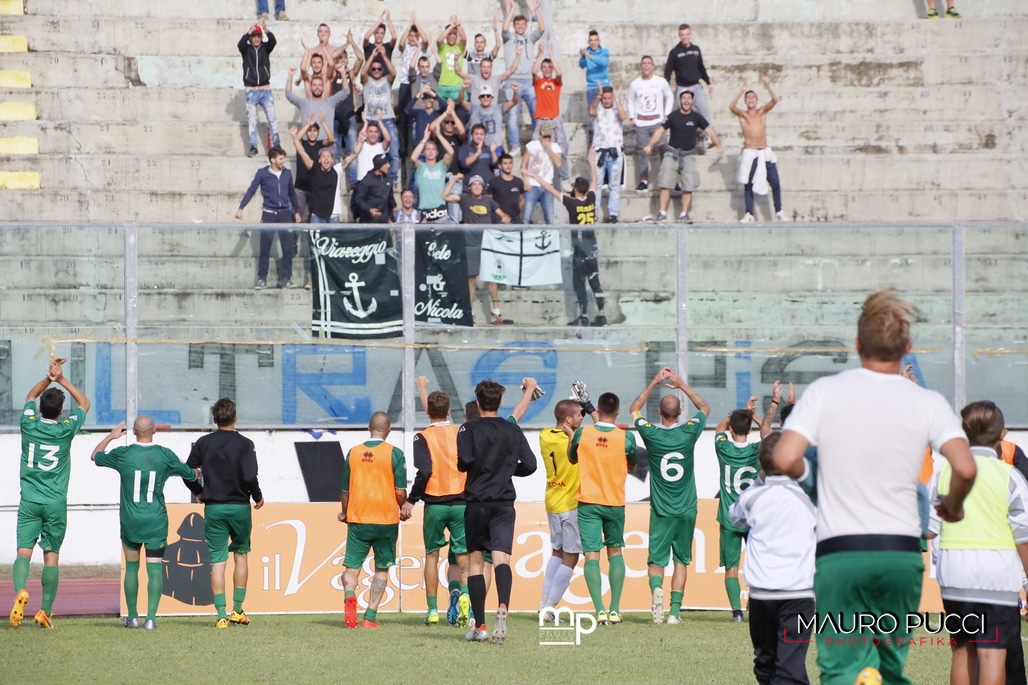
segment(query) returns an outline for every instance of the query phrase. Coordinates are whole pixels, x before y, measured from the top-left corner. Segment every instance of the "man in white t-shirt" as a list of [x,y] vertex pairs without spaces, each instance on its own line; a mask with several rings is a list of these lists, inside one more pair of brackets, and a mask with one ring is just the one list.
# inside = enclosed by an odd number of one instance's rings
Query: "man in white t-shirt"
[[374,157],[387,152],[390,141],[390,135],[388,129],[381,125],[381,122],[371,120],[366,118],[362,129],[358,136],[355,150],[356,158],[356,182],[362,180],[366,174],[372,170]]
[[[910,333],[914,308],[893,290],[876,291],[865,300],[858,324],[856,347],[862,366],[814,381],[804,393],[790,415],[774,455],[774,466],[793,478],[803,480],[810,465],[802,456],[810,444],[818,447],[817,486],[818,498],[815,590],[817,615],[838,617],[837,626],[826,621],[817,639],[819,645],[834,645],[817,651],[822,683],[852,683],[865,667],[878,668],[885,683],[911,683],[903,674],[909,635],[905,616],[918,610],[924,569],[919,542],[922,533],[917,496],[918,477],[927,445],[948,459],[953,473],[949,493],[941,498],[936,508],[943,521],[958,521],[963,518],[963,503],[975,480],[976,467],[958,417],[943,395],[911,383],[900,374],[903,358],[912,348]],[[861,616],[886,617],[872,626],[854,631],[854,624]]]
[[[675,106],[673,94],[667,80],[655,73],[655,66],[651,55],[642,56],[640,67],[641,75],[631,82],[628,93],[627,113],[636,129],[636,171],[638,179],[637,190],[643,191],[648,190],[649,156],[644,150],[654,132],[667,117]],[[663,143],[658,148],[658,153],[663,155]]]
[[590,161],[596,168],[596,175],[599,181],[597,208],[602,204],[602,187],[608,187],[607,223],[617,223],[620,204],[620,198],[624,180],[623,121],[628,117],[620,102],[620,87],[616,92],[611,86],[603,86],[598,88],[596,97],[589,107],[589,113],[593,120],[593,139],[589,155]]
[[522,222],[526,224],[532,223],[532,216],[537,204],[541,204],[545,223],[549,225],[554,223],[554,198],[532,176],[537,176],[549,182],[553,182],[555,169],[561,166],[563,159],[563,150],[553,139],[553,125],[545,121],[539,128],[539,139],[530,141],[526,146],[521,166],[522,178],[527,180],[522,218]]

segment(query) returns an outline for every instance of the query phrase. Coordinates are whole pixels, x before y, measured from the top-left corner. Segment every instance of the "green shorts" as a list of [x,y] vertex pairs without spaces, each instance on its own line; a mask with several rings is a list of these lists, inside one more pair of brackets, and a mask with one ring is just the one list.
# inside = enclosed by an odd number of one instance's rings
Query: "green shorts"
[[22,549],[32,549],[37,543],[44,552],[59,553],[67,530],[67,501],[48,503],[38,503],[22,500],[19,504],[17,519],[17,548]]
[[373,550],[375,568],[379,570],[387,569],[395,564],[398,533],[398,524],[364,524],[350,523],[348,527],[348,531],[344,561],[344,568],[360,568],[368,556],[369,550]]
[[[439,85],[437,92],[438,98],[442,100],[452,100],[456,101],[460,93],[461,87],[460,85],[453,86]],[[477,102],[472,104],[478,104]]]
[[648,563],[662,567],[666,567],[672,557],[677,564],[688,566],[691,562],[691,556],[696,517],[696,509],[686,514],[668,517],[657,515],[651,507],[649,530]]
[[168,518],[166,514],[140,517],[136,516],[132,517],[123,515],[120,522],[120,531],[121,539],[126,548],[138,550],[141,545],[145,545],[148,550],[157,550],[167,546],[168,524]]
[[[447,556],[447,562],[451,565],[457,565],[456,553],[451,549]],[[484,563],[491,564],[493,563],[492,556],[491,552],[487,551],[483,551]]]
[[595,504],[580,503],[578,509],[578,518],[583,552],[598,552],[604,547],[611,547],[618,548],[624,546],[624,533],[625,511],[624,506],[615,507]]
[[728,529],[722,525],[720,528],[720,547],[719,557],[720,565],[727,569],[739,567],[741,555],[742,543],[746,534]]
[[[458,554],[463,554],[467,552],[464,518],[465,514],[465,505],[461,504],[452,505],[444,504],[425,504],[423,527],[423,535],[426,553],[436,552],[449,543],[451,553]],[[449,542],[444,533],[448,530],[450,534]]]
[[252,518],[249,504],[210,504],[205,506],[205,532],[210,554],[211,563],[227,562],[229,552],[237,554],[245,554],[251,551]]
[[824,622],[823,630],[814,637],[817,648],[817,662],[821,672],[821,683],[828,685],[852,684],[863,667],[878,668],[885,683],[912,683],[903,673],[910,634],[902,617],[917,611],[921,595],[924,570],[923,557],[919,552],[893,551],[841,551],[816,557],[814,583],[818,615],[851,617],[859,613],[880,617],[888,613],[900,617],[892,633],[881,632],[893,628],[891,623],[882,620],[874,630],[854,631],[843,633],[833,629],[831,622]]

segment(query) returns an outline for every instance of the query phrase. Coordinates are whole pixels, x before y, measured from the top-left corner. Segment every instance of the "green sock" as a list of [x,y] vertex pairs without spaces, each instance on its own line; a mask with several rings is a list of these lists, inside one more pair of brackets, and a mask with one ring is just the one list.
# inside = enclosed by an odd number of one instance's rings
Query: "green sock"
[[587,560],[584,565],[584,574],[589,592],[597,612],[604,611],[602,600],[602,584],[600,571],[599,560]]
[[680,618],[680,613],[681,605],[683,600],[684,592],[672,591],[670,597],[671,597],[670,604],[670,615]]
[[735,611],[741,609],[740,588],[740,584],[737,577],[725,577],[725,585],[732,610]]
[[127,608],[127,619],[133,619],[138,618],[137,606],[139,583],[139,579],[138,575],[140,566],[140,561],[125,561],[124,590]]
[[44,566],[42,573],[42,598],[41,607],[49,617],[52,615],[52,606],[57,592],[59,581],[59,567],[55,566]]
[[453,580],[448,582],[448,590],[451,594],[455,590],[460,591],[463,589],[459,580]]
[[622,555],[609,557],[609,576],[611,592],[610,611],[619,612],[619,604],[624,584],[626,568],[624,560]]
[[219,618],[227,618],[226,605],[226,597],[225,593],[214,594],[214,604]]
[[355,591],[351,590],[346,590],[344,593],[344,600],[350,596],[355,595]]
[[240,613],[243,613],[243,603],[245,600],[247,589],[246,587],[234,587],[233,596],[233,611]]
[[25,589],[29,575],[30,567],[30,559],[18,556],[13,565],[13,580],[16,593]]
[[377,618],[377,610],[369,608],[364,612],[363,618],[365,620],[374,622]]
[[460,589],[462,594],[469,594],[468,586],[465,582],[465,584],[460,584]]
[[438,612],[437,599],[437,595],[432,595],[430,596],[426,596],[427,603],[429,612]]
[[649,585],[651,592],[657,588],[662,586],[663,577],[660,575],[654,576],[650,575],[649,578]]
[[156,562],[147,562],[146,567],[148,579],[147,587],[148,603],[146,620],[155,620],[158,607],[163,591],[163,562],[158,561]]

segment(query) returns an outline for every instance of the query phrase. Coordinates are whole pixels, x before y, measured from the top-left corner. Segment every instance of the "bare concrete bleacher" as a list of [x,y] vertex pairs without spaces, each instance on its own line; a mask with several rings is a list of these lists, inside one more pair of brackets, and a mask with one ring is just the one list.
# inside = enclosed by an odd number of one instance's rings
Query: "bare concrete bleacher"
[[[690,8],[691,16],[669,16],[660,2],[558,0],[552,3],[553,32],[560,45],[572,157],[585,157],[585,88],[576,53],[594,27],[612,53],[612,77],[627,88],[642,53],[653,54],[661,68],[680,21],[691,22],[715,85],[711,104],[727,155],[708,154],[701,160],[702,188],[695,195],[693,217],[703,223],[735,223],[742,214],[742,195],[734,177],[742,136],[727,107],[741,80],[769,73],[782,102],[770,115],[768,137],[779,156],[786,213],[796,222],[882,222],[1028,219],[1028,134],[1028,6],[1015,0],[967,4],[963,20],[920,21],[920,3],[876,0],[848,3],[734,0]],[[229,223],[244,189],[263,158],[246,159],[246,129],[236,41],[254,21],[252,1],[212,0],[182,12],[180,6],[148,0],[1,0],[0,10],[0,164],[0,221]],[[198,227],[193,231],[152,232],[139,246],[148,289],[145,322],[173,322],[201,311],[213,321],[248,325],[255,310],[281,329],[309,318],[309,295],[302,291],[252,291],[256,245],[241,232]],[[6,322],[29,326],[87,311],[91,322],[117,315],[121,246],[115,234],[86,257],[73,245],[32,246],[38,238],[13,232],[0,252],[0,310]],[[672,224],[656,244],[613,232],[601,234],[601,269],[612,297],[611,319],[626,325],[659,326],[673,322],[673,283],[653,275],[674,272]],[[288,8],[292,22],[270,22],[280,44],[271,61],[281,132],[297,115],[281,94],[288,67],[299,62],[301,36],[312,42],[317,23],[329,22],[337,43],[350,27],[359,38],[385,5],[375,0],[294,2]],[[504,312],[520,323],[561,326],[567,319],[566,293],[558,288],[505,294]],[[840,256],[882,258],[932,247],[905,243],[877,244],[843,239],[832,244]],[[399,30],[410,8],[435,32],[458,7],[420,1],[390,4]],[[704,268],[713,274],[748,258],[756,270],[767,246],[735,240],[736,253],[721,257],[713,246]],[[634,161],[622,199],[621,221],[634,222],[656,210],[655,195],[634,192]],[[485,30],[501,2],[469,3],[465,24]],[[55,255],[71,266],[61,269],[44,260],[18,259],[31,254]],[[706,278],[702,287],[732,291],[738,285]],[[259,219],[259,199],[246,210],[247,222]],[[771,219],[767,201],[758,204],[758,219]],[[57,294],[28,291],[43,281]],[[840,282],[839,289],[861,290],[860,282]],[[792,286],[770,286],[769,298]]]

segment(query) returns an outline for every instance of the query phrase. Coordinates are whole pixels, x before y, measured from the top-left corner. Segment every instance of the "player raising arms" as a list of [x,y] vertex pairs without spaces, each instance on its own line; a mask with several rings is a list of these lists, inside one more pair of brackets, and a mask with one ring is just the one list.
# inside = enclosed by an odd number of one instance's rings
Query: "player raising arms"
[[582,423],[584,416],[595,412],[595,407],[589,402],[585,384],[576,380],[572,387],[578,400],[568,399],[558,401],[554,408],[555,426],[540,431],[540,449],[546,472],[545,506],[549,525],[552,553],[545,568],[540,611],[556,606],[568,588],[577,562],[582,551],[578,520],[578,501],[579,479],[578,467],[568,460],[568,443]]
[[371,438],[348,451],[344,467],[339,521],[347,524],[347,550],[344,559],[344,619],[346,628],[357,628],[357,598],[355,592],[361,567],[371,549],[374,553],[375,574],[361,628],[378,628],[377,611],[388,580],[388,569],[395,564],[399,521],[408,519],[410,514],[402,509],[406,501],[406,468],[403,451],[385,441],[391,430],[390,418],[384,411],[372,414],[368,428]]
[[[47,375],[34,386],[27,394],[20,425],[22,442],[20,477],[21,496],[17,521],[17,557],[13,566],[13,581],[16,597],[10,616],[10,624],[16,627],[21,624],[29,594],[26,589],[33,547],[38,543],[44,553],[44,567],[42,573],[42,605],[35,617],[35,622],[45,629],[53,628],[52,608],[59,582],[59,555],[67,527],[67,495],[71,466],[71,441],[82,426],[91,401],[62,374],[62,365],[68,360],[58,357],[50,362]],[[61,420],[66,395],[56,388],[49,388],[51,383],[57,383],[69,393],[78,406],[68,418]]]
[[[570,463],[579,465],[579,523],[582,546],[585,556],[585,579],[597,613],[597,622],[602,625],[616,625],[622,622],[619,605],[625,577],[625,564],[623,559],[625,508],[625,484],[628,471],[636,463],[636,447],[634,436],[615,425],[621,402],[616,394],[607,392],[598,397],[596,426],[579,426],[570,443],[568,454]],[[604,611],[599,560],[600,552],[605,546],[607,551],[611,595],[609,611]]]
[[[719,505],[717,519],[720,525],[719,549],[720,563],[725,569],[725,585],[732,612],[732,621],[741,622],[743,618],[738,570],[745,530],[731,523],[729,510],[743,491],[752,486],[760,471],[759,456],[759,442],[749,443],[748,438],[752,423],[756,422],[756,404],[759,398],[755,396],[750,398],[745,407],[733,411],[716,426],[714,446],[719,463]],[[776,381],[773,387],[772,398],[767,415],[760,424],[760,437],[764,437],[771,432],[771,423],[779,405],[782,388],[780,381]]]
[[[662,582],[665,568],[673,557],[674,569],[672,578],[670,611],[667,621],[670,625],[681,624],[680,613],[691,555],[697,510],[697,499],[694,470],[694,447],[705,426],[710,410],[708,403],[668,367],[659,371],[651,382],[630,405],[631,416],[647,450],[650,493],[650,510],[648,570],[652,598],[651,615],[655,624],[663,623],[664,617]],[[662,382],[669,388],[681,390],[697,409],[696,414],[684,424],[678,423],[683,409],[679,398],[671,394],[661,397],[659,411],[661,426],[653,426],[640,414],[653,391]]]
[[177,476],[188,482],[196,481],[199,472],[186,466],[172,451],[153,442],[155,426],[151,417],[144,415],[135,418],[133,430],[137,443],[120,447],[109,452],[105,451],[110,442],[126,435],[125,422],[119,423],[94,449],[91,457],[97,466],[111,468],[119,472],[121,484],[120,505],[120,531],[126,562],[124,584],[127,612],[124,622],[125,627],[136,629],[140,627],[137,609],[139,578],[140,549],[145,546],[147,578],[147,613],[143,628],[154,631],[156,613],[163,590],[163,556],[167,545],[168,519],[164,496],[165,483],[169,477]]

